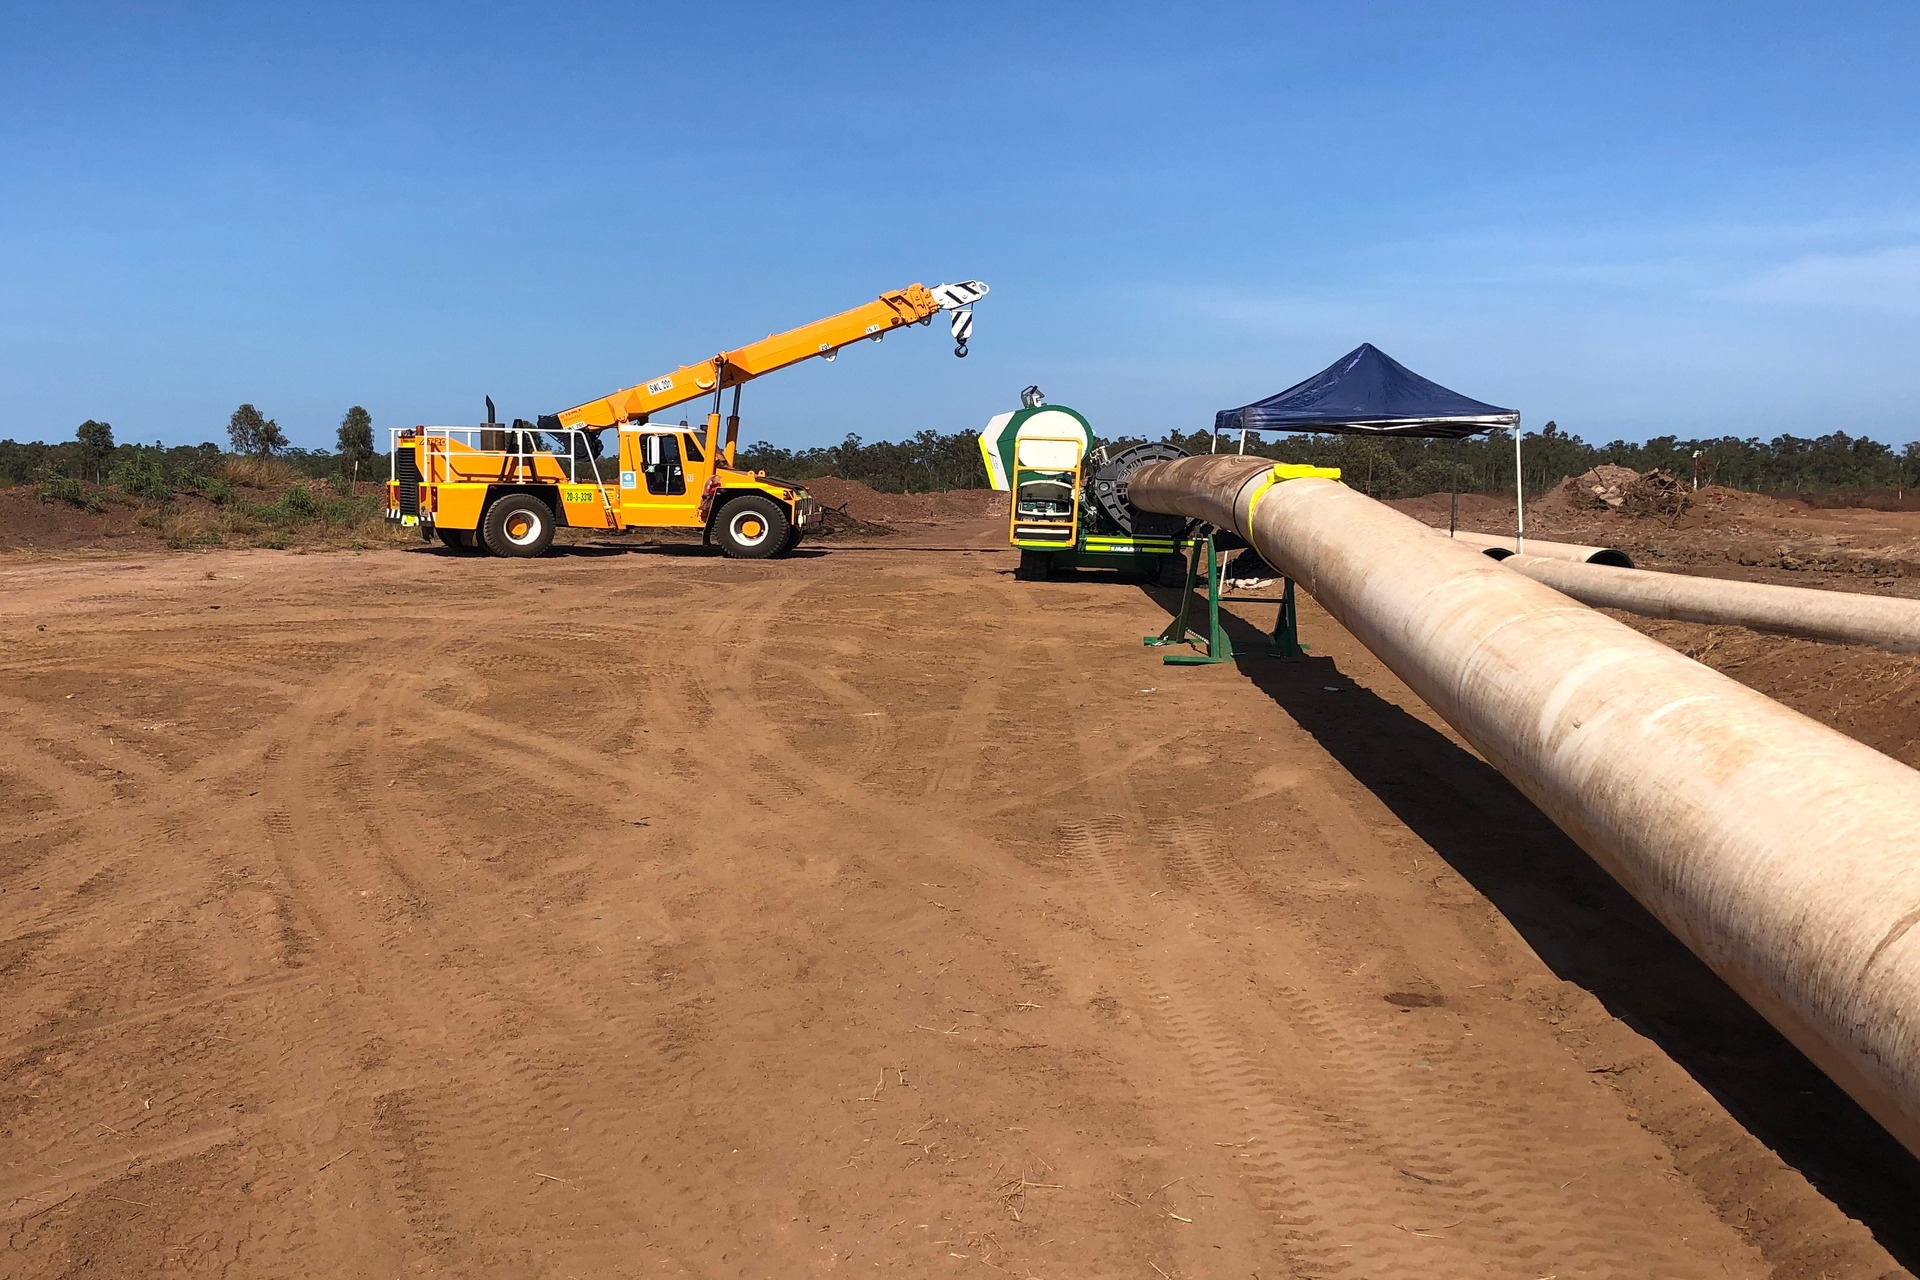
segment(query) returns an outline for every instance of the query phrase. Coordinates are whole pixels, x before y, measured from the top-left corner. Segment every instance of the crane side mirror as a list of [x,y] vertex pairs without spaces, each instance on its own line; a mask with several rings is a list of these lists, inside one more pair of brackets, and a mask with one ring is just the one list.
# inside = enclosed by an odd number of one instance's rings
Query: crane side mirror
[[655,467],[662,463],[664,456],[662,437],[652,434],[642,436],[642,462],[645,467]]

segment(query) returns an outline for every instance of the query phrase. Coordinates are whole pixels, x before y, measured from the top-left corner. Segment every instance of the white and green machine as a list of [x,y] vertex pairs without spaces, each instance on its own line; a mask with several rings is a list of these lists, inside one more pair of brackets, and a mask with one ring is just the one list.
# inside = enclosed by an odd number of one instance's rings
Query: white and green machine
[[1059,570],[1079,568],[1116,569],[1173,585],[1184,579],[1193,523],[1185,518],[1141,511],[1127,502],[1128,477],[1145,464],[1186,455],[1171,444],[1138,444],[1115,450],[1101,443],[1082,414],[1064,406],[1047,404],[1037,386],[1022,392],[1022,409],[994,416],[979,435],[983,461],[993,489],[1011,492],[1009,541],[1022,552],[1017,577],[1043,580]]

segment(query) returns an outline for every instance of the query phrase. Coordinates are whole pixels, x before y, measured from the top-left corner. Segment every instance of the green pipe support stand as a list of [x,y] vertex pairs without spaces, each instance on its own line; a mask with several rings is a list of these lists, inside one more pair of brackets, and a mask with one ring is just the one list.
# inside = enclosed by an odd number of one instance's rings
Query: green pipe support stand
[[[1214,529],[1208,528],[1204,536],[1192,540],[1180,605],[1173,620],[1161,633],[1143,637],[1143,643],[1150,648],[1193,644],[1201,647],[1199,652],[1165,654],[1162,661],[1168,665],[1205,665],[1231,661],[1234,657],[1233,644],[1220,623],[1220,590],[1225,565],[1217,550]],[[1299,642],[1295,582],[1286,577],[1277,621],[1266,650],[1269,657],[1290,660],[1306,657],[1306,647]],[[1195,631],[1189,626],[1197,587],[1202,579],[1202,557],[1206,587],[1206,631]]]

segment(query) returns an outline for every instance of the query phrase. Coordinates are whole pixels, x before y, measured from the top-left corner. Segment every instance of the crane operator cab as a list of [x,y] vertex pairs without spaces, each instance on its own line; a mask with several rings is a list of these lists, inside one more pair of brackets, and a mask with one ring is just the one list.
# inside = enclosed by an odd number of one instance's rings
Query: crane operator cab
[[688,435],[686,439],[686,452],[683,457],[681,433],[641,433],[640,438],[640,463],[646,491],[654,496],[677,496],[686,493],[684,461],[700,460],[698,446]]

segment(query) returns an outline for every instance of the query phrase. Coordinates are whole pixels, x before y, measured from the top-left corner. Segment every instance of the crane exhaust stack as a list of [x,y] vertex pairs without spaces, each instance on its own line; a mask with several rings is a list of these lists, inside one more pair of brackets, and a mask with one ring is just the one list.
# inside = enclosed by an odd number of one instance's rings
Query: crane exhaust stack
[[1276,480],[1269,464],[1253,457],[1204,456],[1151,464],[1131,477],[1130,499],[1143,509],[1191,517],[1243,535],[1274,568],[1294,579],[1687,945],[1911,1150],[1920,1150],[1920,774],[1466,547],[1433,536],[1425,526],[1330,480]]

